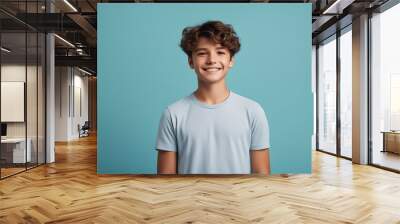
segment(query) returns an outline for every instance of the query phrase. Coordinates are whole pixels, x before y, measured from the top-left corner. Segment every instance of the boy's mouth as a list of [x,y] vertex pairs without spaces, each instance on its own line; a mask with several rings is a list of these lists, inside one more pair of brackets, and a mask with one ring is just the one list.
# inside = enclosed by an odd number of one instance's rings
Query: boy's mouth
[[217,67],[205,67],[207,68],[203,68],[203,70],[211,72],[216,71],[218,71],[222,69],[223,68]]

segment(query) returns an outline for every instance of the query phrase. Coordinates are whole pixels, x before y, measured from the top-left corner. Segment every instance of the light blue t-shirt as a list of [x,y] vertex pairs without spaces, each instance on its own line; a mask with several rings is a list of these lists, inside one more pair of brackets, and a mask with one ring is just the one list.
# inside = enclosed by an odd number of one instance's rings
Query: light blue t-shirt
[[231,92],[229,96],[223,103],[211,105],[200,102],[193,94],[182,99],[168,106],[161,117],[156,144],[156,149],[161,150],[177,152],[179,174],[248,174],[251,172],[250,155],[250,150],[257,150],[269,148],[269,129],[267,119],[264,111],[260,105],[254,101]]

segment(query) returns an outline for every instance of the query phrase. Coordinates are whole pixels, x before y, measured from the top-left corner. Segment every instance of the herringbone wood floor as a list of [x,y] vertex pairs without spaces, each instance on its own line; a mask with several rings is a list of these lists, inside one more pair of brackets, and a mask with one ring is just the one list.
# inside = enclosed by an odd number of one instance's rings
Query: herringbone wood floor
[[66,144],[56,144],[56,163],[40,167],[4,180],[0,181],[0,223],[179,223],[374,223],[400,223],[400,175],[372,167],[355,165],[348,161],[317,152],[313,156],[313,175],[303,175],[262,177],[258,176],[217,176],[209,177],[203,176],[179,177],[129,176],[97,176],[96,171],[96,139],[91,137]]

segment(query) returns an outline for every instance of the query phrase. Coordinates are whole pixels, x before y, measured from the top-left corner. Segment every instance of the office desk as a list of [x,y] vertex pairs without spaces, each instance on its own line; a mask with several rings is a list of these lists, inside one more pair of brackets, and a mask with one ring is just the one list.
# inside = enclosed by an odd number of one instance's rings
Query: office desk
[[383,133],[383,151],[381,152],[390,152],[400,154],[400,132],[398,131],[395,132],[391,131],[385,131],[380,133]]
[[[27,150],[25,150],[25,138],[7,138],[5,139],[1,139],[1,153],[2,159],[6,159],[6,163],[20,163],[31,162],[31,146],[32,142],[30,138],[27,138]],[[27,159],[27,161],[24,160]]]

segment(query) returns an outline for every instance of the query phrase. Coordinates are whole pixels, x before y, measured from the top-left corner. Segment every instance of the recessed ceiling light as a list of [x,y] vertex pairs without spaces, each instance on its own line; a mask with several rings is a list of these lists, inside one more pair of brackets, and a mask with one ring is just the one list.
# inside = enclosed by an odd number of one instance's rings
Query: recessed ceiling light
[[326,15],[327,14],[342,14],[344,9],[354,2],[356,0],[336,0],[325,10],[324,11],[322,14]]
[[65,39],[60,36],[56,34],[53,35],[68,45],[74,48],[75,48],[75,45],[74,45]]
[[69,2],[67,1],[69,0],[64,0],[64,1],[73,11],[78,12],[78,10]]
[[10,53],[12,51],[4,47],[1,47],[1,51],[3,51],[7,53]]
[[79,70],[84,73],[91,76],[93,75],[89,72],[78,67],[78,71]]

